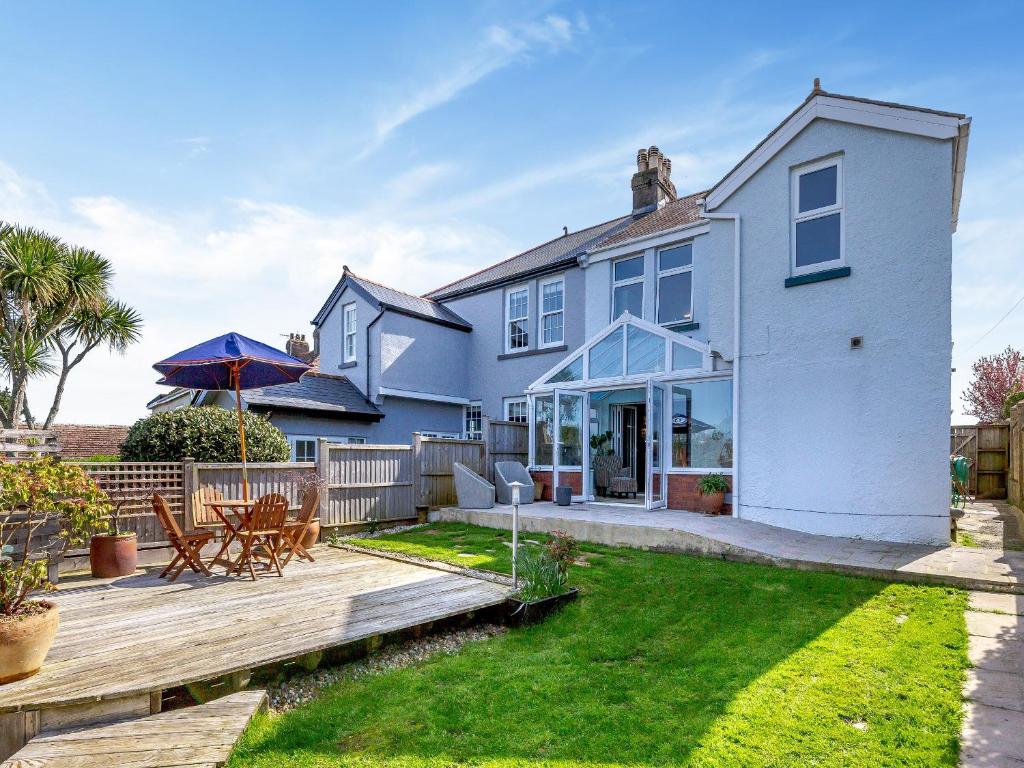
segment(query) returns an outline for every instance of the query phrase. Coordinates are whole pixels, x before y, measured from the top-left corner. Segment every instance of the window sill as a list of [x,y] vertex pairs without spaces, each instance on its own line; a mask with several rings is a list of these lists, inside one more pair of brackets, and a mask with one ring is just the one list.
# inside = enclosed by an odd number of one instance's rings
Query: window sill
[[563,353],[568,351],[567,345],[563,344],[564,345],[547,347],[536,349],[530,349],[509,353],[505,353],[497,355],[497,361],[506,360],[550,353]]
[[357,361],[351,361],[342,363],[337,367],[340,369],[347,369],[356,367],[358,365]]
[[676,324],[667,324],[663,326],[668,330],[679,333],[684,333],[694,331],[700,329],[700,322],[691,322]]
[[851,272],[851,267],[843,267],[787,278],[784,283],[786,288],[802,285],[826,281],[850,276]]

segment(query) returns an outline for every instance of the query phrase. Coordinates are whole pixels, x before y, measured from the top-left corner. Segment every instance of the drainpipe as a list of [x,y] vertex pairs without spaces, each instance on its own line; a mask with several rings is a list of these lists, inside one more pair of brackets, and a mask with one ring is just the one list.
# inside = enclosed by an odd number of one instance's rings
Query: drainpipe
[[740,352],[741,324],[740,305],[741,283],[741,219],[739,214],[710,213],[702,209],[704,201],[700,201],[702,218],[716,220],[728,220],[734,222],[734,285],[733,308],[734,319],[733,338],[733,388],[732,392],[733,462],[732,508],[734,517],[741,518],[739,501],[740,451],[741,443],[739,433],[739,400],[741,357]]
[[[373,402],[374,398],[370,396],[370,329],[377,325],[377,321],[384,316],[384,310],[381,309],[367,327],[367,399]],[[735,442],[735,437],[733,437],[733,442]]]

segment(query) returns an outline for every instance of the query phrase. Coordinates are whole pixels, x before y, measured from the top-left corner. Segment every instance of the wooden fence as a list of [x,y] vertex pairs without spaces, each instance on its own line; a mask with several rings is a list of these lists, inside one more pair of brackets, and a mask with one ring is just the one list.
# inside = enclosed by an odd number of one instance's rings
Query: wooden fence
[[12,459],[20,459],[31,458],[41,455],[50,455],[57,454],[62,450],[54,430],[40,430],[18,429],[16,430],[0,430],[0,456]]
[[486,418],[484,422],[487,439],[487,479],[494,483],[494,466],[497,461],[518,461],[524,465],[528,463],[528,447],[529,431],[527,425],[522,423],[503,421],[492,421]]
[[974,425],[955,426],[951,427],[950,453],[966,456],[971,462],[968,489],[971,494],[979,498],[990,499],[1007,498],[1008,486],[1007,470],[1010,465],[1010,457],[1009,424],[978,424]]
[[1007,483],[1008,499],[1015,505],[1020,508],[1024,505],[1024,401],[1012,407],[1008,427],[1009,465],[1007,469]]
[[417,504],[428,506],[451,506],[457,503],[454,479],[454,464],[459,462],[483,477],[488,473],[487,451],[485,442],[481,440],[462,440],[428,437],[415,433],[413,437],[413,450],[418,482]]
[[337,528],[374,522],[384,522],[410,519],[416,516],[413,446],[402,445],[335,444],[322,439],[319,444],[319,473],[324,485],[321,496],[320,520],[322,528]]
[[[283,494],[293,506],[301,504],[304,486],[303,477],[317,474],[317,465],[306,462],[266,462],[262,463],[248,463],[247,468],[249,498],[257,498],[269,493]],[[186,507],[189,514],[190,527],[194,519],[191,507],[191,496],[193,491],[202,487],[216,489],[226,499],[242,499],[242,463],[212,463],[194,462],[187,460],[184,464]]]

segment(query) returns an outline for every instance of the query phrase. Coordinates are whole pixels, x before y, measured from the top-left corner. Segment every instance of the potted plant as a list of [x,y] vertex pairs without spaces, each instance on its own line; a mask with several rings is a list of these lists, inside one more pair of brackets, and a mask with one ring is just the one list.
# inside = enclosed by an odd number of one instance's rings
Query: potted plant
[[57,631],[59,621],[56,603],[31,598],[37,593],[53,589],[48,569],[68,546],[83,544],[89,532],[99,523],[108,510],[107,498],[81,468],[49,459],[0,465],[0,684],[28,677],[40,668]]
[[514,596],[509,599],[509,623],[515,626],[521,626],[538,622],[578,596],[578,588],[568,588],[568,566],[575,558],[578,548],[576,541],[570,534],[554,530],[543,550],[526,549],[519,555],[517,565],[522,585]]
[[106,532],[94,534],[91,538],[89,550],[91,575],[95,578],[114,578],[133,574],[137,566],[137,533],[123,529],[121,525],[123,508],[127,505],[140,500],[148,500],[152,495],[149,489],[129,488],[125,487],[116,476],[111,475],[107,493],[110,503],[110,513],[103,522]]
[[729,488],[728,483],[724,475],[720,473],[714,472],[703,475],[698,483],[698,491],[702,498],[702,504],[703,510],[706,514],[715,515],[721,514],[724,503],[724,497]]

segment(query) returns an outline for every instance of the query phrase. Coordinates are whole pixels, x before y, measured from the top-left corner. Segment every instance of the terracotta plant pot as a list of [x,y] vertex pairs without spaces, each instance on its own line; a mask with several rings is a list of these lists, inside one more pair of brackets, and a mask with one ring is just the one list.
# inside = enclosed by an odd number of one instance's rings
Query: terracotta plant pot
[[47,610],[14,617],[0,617],[0,685],[28,677],[36,673],[41,667],[53,641],[59,625],[58,607],[49,601],[37,601],[32,604],[44,606]]
[[704,513],[711,515],[721,515],[724,504],[725,492],[718,492],[711,494],[701,494],[701,502]]
[[320,525],[320,521],[313,521],[310,524],[301,541],[302,546],[307,549],[315,545],[319,539]]
[[131,575],[135,572],[137,564],[137,538],[135,532],[124,535],[99,535],[93,536],[90,542],[90,555],[91,575],[96,578],[111,578]]

